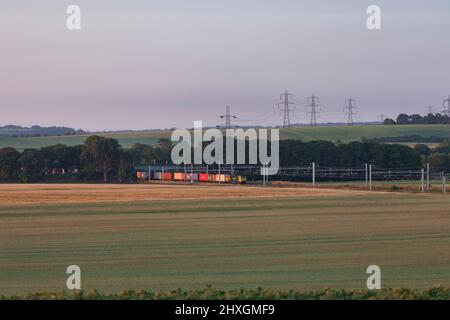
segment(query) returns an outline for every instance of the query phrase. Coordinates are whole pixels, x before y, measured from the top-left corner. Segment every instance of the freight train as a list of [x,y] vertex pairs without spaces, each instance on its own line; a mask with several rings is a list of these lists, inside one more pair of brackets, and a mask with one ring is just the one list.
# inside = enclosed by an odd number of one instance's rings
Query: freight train
[[177,181],[213,183],[225,183],[244,184],[247,182],[247,178],[244,176],[234,176],[226,174],[193,173],[169,172],[162,172],[136,171],[136,178],[141,181],[148,180],[171,181]]

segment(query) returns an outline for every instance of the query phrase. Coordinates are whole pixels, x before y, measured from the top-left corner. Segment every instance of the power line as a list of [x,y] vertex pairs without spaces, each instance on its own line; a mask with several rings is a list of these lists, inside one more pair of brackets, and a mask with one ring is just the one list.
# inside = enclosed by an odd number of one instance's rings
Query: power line
[[347,124],[350,126],[354,125],[353,124],[353,117],[355,114],[354,110],[358,107],[354,106],[355,100],[350,97],[350,98],[345,101],[345,105],[344,110],[346,112],[347,116]]
[[230,129],[231,127],[231,119],[237,119],[237,117],[233,115],[231,115],[231,110],[230,106],[226,106],[226,114],[220,116],[221,119],[225,119],[226,123],[225,125],[226,129]]
[[[317,126],[317,116],[320,112],[318,109],[320,108],[319,101],[319,97],[317,97],[313,94],[312,96],[307,99],[307,111],[310,115],[310,122],[311,126]],[[309,111],[308,109],[309,107]]]
[[282,110],[279,110],[283,112],[283,127],[289,127],[291,126],[290,119],[290,113],[293,111],[290,106],[294,106],[295,108],[295,103],[294,103],[289,99],[293,99],[293,95],[286,91],[285,93],[280,95],[280,100],[282,100],[282,102],[278,103],[278,107],[282,106]]

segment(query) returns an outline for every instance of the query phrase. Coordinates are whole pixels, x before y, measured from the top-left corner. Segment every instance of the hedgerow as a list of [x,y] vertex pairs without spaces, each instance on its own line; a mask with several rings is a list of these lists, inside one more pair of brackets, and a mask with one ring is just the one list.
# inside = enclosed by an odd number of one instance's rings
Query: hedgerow
[[450,300],[450,288],[438,287],[424,290],[406,289],[386,289],[373,291],[369,290],[342,290],[328,289],[320,291],[311,291],[277,290],[259,288],[255,290],[247,289],[239,289],[227,291],[218,290],[208,286],[204,289],[198,290],[184,290],[180,289],[169,291],[163,291],[153,292],[142,290],[137,291],[133,290],[124,290],[118,293],[110,293],[106,294],[102,293],[97,290],[53,293],[49,292],[33,293],[23,295],[9,296],[0,296],[0,300]]

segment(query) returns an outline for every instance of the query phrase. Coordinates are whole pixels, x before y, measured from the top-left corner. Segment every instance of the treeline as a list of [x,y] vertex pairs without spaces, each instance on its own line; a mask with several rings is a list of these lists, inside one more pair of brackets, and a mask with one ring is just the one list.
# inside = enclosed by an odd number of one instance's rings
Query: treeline
[[430,113],[425,116],[418,114],[414,114],[410,115],[402,113],[403,114],[399,114],[396,120],[388,118],[384,120],[384,125],[408,125],[431,124],[450,124],[450,118],[445,114],[436,113],[434,114]]
[[58,127],[54,126],[50,127],[33,126],[29,127],[25,127],[14,125],[8,125],[0,127],[0,136],[23,137],[28,137],[51,136],[76,135],[86,134],[86,132],[82,130],[77,130],[72,128],[66,127]]
[[[135,167],[139,165],[161,165],[171,164],[171,157],[172,143],[167,140],[160,140],[159,144],[155,146],[136,144],[128,149],[123,149],[116,139],[97,136],[92,136],[87,138],[83,145],[69,146],[59,144],[38,149],[26,149],[21,153],[10,147],[0,149],[0,181],[21,181],[25,182],[48,181],[53,179],[61,180],[100,181],[126,182],[135,180]],[[323,167],[359,167],[365,163],[385,168],[418,168],[429,162],[434,168],[450,168],[450,144],[446,141],[433,150],[422,143],[413,147],[397,144],[385,144],[368,141],[335,144],[331,142],[323,141],[304,142],[296,140],[281,140],[280,145],[280,166],[309,166],[313,161]]]
[[92,136],[87,138],[83,145],[69,146],[60,144],[37,149],[26,149],[21,153],[10,147],[0,149],[0,181],[13,181],[34,182],[44,180],[48,180],[52,177],[68,177],[73,180],[94,181],[101,181],[105,182],[112,181],[124,182],[134,180],[134,167],[139,164],[151,159],[152,163],[166,163],[170,158],[171,143],[162,140],[158,146],[136,145],[129,149],[123,149],[116,139],[97,136]]
[[384,144],[372,142],[353,142],[346,144],[336,144],[326,141],[318,141],[304,142],[294,140],[280,141],[280,163],[284,166],[309,166],[313,161],[323,167],[361,167],[362,164],[366,163],[385,168],[404,168],[421,167],[423,155],[432,152],[427,147],[418,149],[409,147],[405,145],[393,144]]

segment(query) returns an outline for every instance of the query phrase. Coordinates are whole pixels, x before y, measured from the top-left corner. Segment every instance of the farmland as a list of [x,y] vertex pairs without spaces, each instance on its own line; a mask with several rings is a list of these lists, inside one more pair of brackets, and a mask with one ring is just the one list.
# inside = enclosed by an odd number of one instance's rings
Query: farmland
[[178,288],[201,289],[210,284],[219,289],[258,288],[309,290],[321,290],[325,288],[364,289],[367,277],[365,272],[368,265],[377,264],[382,268],[382,287],[429,288],[437,284],[450,285],[450,214],[448,196],[437,194],[370,193],[347,190],[313,190],[305,188],[265,188],[242,186],[179,186],[141,185],[132,187],[112,185],[0,185],[2,197],[0,204],[0,295],[21,294],[32,292],[65,290],[65,267],[75,263],[82,268],[82,285],[85,290],[97,289],[103,292],[117,292],[124,289],[169,290]]
[[[280,136],[284,139],[290,139],[306,141],[317,140],[323,140],[335,142],[339,141],[344,142],[359,141],[364,138],[368,139],[390,137],[395,137],[418,136],[425,138],[434,137],[446,138],[448,136],[450,128],[444,125],[394,125],[390,126],[386,125],[367,125],[363,126],[336,126],[310,127],[283,129]],[[416,141],[407,141],[413,143]]]
[[[372,125],[364,126],[331,126],[305,127],[285,129],[280,130],[281,139],[290,139],[306,141],[316,140],[339,141],[344,142],[359,141],[364,138],[366,139],[392,137],[397,137],[418,136],[426,139],[431,137],[438,138],[448,138],[449,130],[448,126],[442,125],[414,125],[394,126]],[[0,147],[10,146],[20,150],[27,148],[38,148],[56,144],[60,144],[73,145],[82,144],[88,135],[81,135],[79,136],[34,137],[23,137],[19,138],[0,136]],[[112,133],[96,133],[100,135],[117,139],[123,147],[128,148],[137,143],[153,145],[157,143],[161,138],[170,138],[170,131],[148,131],[134,132]],[[404,143],[414,144],[416,141],[405,141]]]

